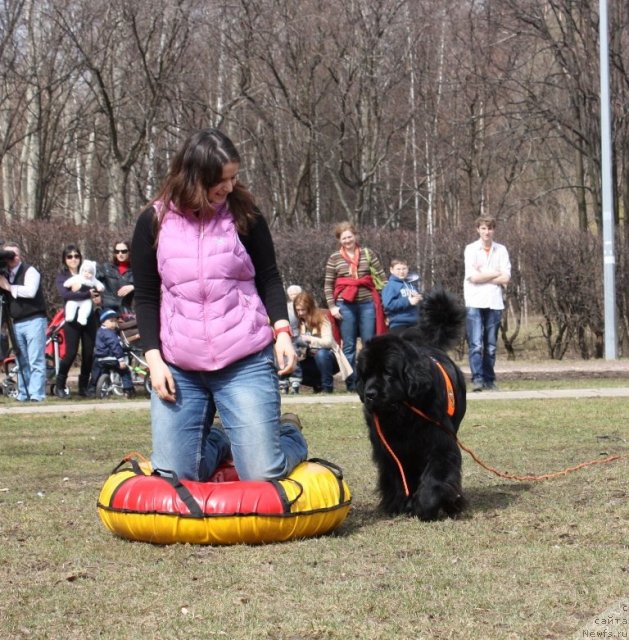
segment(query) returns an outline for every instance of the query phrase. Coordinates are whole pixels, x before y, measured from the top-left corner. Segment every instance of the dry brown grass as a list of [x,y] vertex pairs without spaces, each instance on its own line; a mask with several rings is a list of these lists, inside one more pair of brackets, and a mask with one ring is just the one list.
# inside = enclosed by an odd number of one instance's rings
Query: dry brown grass
[[[355,405],[299,406],[313,454],[341,464],[353,493],[353,510],[336,535],[268,546],[200,547],[185,545],[161,547],[117,539],[102,527],[96,515],[96,497],[107,474],[127,450],[150,450],[147,412],[100,411],[85,415],[3,417],[0,462],[0,584],[0,638],[187,638],[310,640],[450,638],[570,638],[592,626],[591,618],[621,600],[627,606],[627,462],[595,467],[545,483],[510,483],[489,475],[465,457],[464,482],[471,507],[463,519],[426,524],[410,518],[385,518],[376,512],[375,477],[363,420]],[[627,451],[629,399],[598,399],[471,403],[460,434],[463,440],[498,468],[523,473],[540,473],[611,453]]]

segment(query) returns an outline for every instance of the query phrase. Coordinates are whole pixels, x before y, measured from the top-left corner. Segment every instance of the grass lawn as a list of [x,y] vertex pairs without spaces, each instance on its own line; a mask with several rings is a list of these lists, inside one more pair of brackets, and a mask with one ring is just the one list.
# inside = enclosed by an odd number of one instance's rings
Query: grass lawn
[[[628,616],[627,460],[591,467],[544,483],[512,483],[487,474],[464,453],[464,486],[471,506],[462,519],[425,524],[414,519],[382,517],[376,510],[375,473],[361,413],[354,404],[293,406],[301,415],[312,454],[340,464],[353,494],[353,507],[346,522],[332,536],[264,546],[207,547],[184,545],[162,547],[115,538],[99,523],[95,504],[102,482],[124,453],[135,450],[150,453],[148,412],[97,411],[85,414],[54,414],[2,417],[0,460],[0,638],[120,639],[144,637],[154,639],[346,640],[448,638],[585,638],[584,632],[604,630],[593,618],[614,607]],[[588,460],[629,451],[629,399],[584,399],[470,403],[460,434],[462,441],[492,466],[521,475],[558,470]],[[627,634],[627,622],[613,630]]]

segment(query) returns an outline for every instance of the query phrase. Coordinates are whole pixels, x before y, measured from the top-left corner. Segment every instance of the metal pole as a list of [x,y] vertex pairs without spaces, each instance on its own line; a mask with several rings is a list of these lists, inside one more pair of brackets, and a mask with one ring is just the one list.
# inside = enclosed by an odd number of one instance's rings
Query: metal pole
[[605,338],[605,359],[614,361],[617,357],[617,330],[615,280],[614,223],[614,210],[611,165],[611,137],[609,83],[608,27],[607,6],[607,0],[599,0],[600,77],[601,154],[602,188],[603,254],[604,268],[604,316]]

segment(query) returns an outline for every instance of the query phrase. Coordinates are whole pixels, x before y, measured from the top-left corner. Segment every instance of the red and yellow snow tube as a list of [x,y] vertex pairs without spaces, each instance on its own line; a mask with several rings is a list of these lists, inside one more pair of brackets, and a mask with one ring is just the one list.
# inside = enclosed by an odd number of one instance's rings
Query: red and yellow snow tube
[[340,525],[349,513],[351,495],[340,468],[321,459],[312,459],[297,466],[287,478],[276,481],[240,481],[233,466],[222,466],[208,482],[180,481],[172,473],[153,473],[149,464],[128,456],[114,470],[102,487],[97,506],[100,519],[110,531],[124,538],[158,544],[184,543],[226,545],[242,543],[255,544],[278,542],[326,534]]

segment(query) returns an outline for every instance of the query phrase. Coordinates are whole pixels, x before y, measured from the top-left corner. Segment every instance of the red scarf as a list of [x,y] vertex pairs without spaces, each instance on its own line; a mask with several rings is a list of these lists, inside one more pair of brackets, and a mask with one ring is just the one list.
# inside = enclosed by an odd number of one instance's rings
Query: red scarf
[[338,277],[335,282],[334,294],[333,295],[335,300],[340,296],[345,301],[350,303],[354,301],[358,292],[358,288],[362,286],[368,288],[370,291],[375,309],[376,321],[376,335],[385,334],[388,330],[386,323],[386,318],[379,293],[376,289],[370,274],[357,279],[346,277]]
[[360,259],[360,248],[356,243],[354,253],[354,255],[351,259],[344,247],[341,247],[339,252],[341,256],[349,265],[349,271],[350,275],[354,278],[358,278],[358,267]]
[[126,271],[130,269],[130,265],[128,261],[124,262],[118,262],[117,266],[118,272],[119,270],[120,275],[125,275]]

